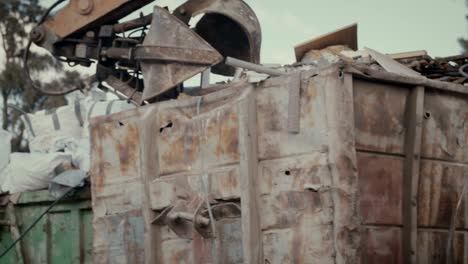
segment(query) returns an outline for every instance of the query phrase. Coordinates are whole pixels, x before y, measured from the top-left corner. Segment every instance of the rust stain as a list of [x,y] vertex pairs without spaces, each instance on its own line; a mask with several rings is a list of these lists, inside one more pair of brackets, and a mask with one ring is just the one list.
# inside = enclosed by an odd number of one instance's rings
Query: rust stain
[[91,171],[92,184],[96,192],[101,192],[103,187],[105,174],[104,171],[104,161],[102,161],[103,155],[103,147],[101,143],[101,139],[102,139],[104,135],[102,126],[94,126],[90,128],[91,144],[91,158],[92,162]]
[[359,173],[359,178],[358,182],[360,197],[359,195],[360,211],[364,223],[385,224],[391,224],[398,225],[402,224],[402,207],[403,173],[403,159],[391,157],[386,157],[361,153],[357,154]]
[[[191,242],[192,247],[191,249],[193,253],[194,264],[195,263],[213,263],[211,255],[212,243],[211,244],[209,239],[208,241],[195,231],[193,233],[192,244]],[[222,238],[218,238],[216,239],[220,239]]]
[[303,192],[297,192],[290,191],[286,192],[281,192],[273,196],[272,201],[264,206],[271,206],[273,215],[269,215],[275,219],[268,221],[273,223],[267,227],[268,229],[293,227],[298,225],[302,222],[304,217],[321,209],[322,207],[321,197],[320,193],[307,191]]
[[95,192],[98,193],[102,191],[104,184],[104,180],[105,174],[103,173],[104,169],[104,164],[100,162],[97,166],[98,166],[99,169],[98,169],[97,173],[92,175],[92,182],[95,189]]
[[295,228],[293,232],[292,247],[292,255],[293,263],[298,264],[305,264],[304,259],[305,255],[303,241],[303,236],[307,234],[304,234],[299,226]]
[[336,164],[337,168],[340,172],[339,175],[340,179],[340,184],[347,184],[348,186],[352,186],[356,181],[356,177],[353,176],[353,173],[357,171],[357,169],[355,163],[350,156],[350,153],[343,153],[345,154],[340,154],[336,159]]
[[184,263],[191,259],[191,252],[190,248],[185,248],[182,250],[180,250],[175,253],[176,254],[171,255],[169,259],[169,263],[175,264]]
[[361,252],[361,260],[363,264],[372,264],[376,263],[383,264],[395,264],[402,263],[401,228],[393,228],[383,227],[381,228],[364,228],[362,237],[361,242],[362,251]]
[[372,87],[373,89],[369,93],[360,95],[355,102],[355,110],[360,118],[356,118],[356,126],[366,131],[372,131],[373,134],[382,135],[388,135],[392,133],[400,133],[400,127],[402,127],[403,121],[404,105],[405,107],[404,93],[398,94],[392,94],[392,90],[388,89],[378,89],[381,87]]
[[258,107],[257,111],[262,113],[265,119],[260,121],[266,126],[264,127],[265,131],[280,131],[284,129],[284,114],[280,111],[279,106],[277,101],[272,94],[266,93],[262,100],[266,101],[256,106]]
[[301,90],[301,112],[300,110],[301,119],[307,120],[307,125],[302,127],[314,127],[315,123],[313,111],[313,102],[317,99],[318,95],[318,90],[313,80],[311,79],[304,81],[304,80],[301,82],[305,82],[305,85],[301,85],[303,86]]
[[[464,181],[464,167],[439,163],[440,162],[422,161],[421,172],[419,187],[418,200],[418,224],[427,227],[440,227],[447,228],[450,226],[452,215],[462,189]],[[456,222],[456,226],[460,228],[466,228],[465,219],[465,206],[461,206]]]
[[95,123],[90,126],[91,148],[91,160],[92,160],[90,172],[92,181],[93,193],[102,193],[107,183],[115,177],[126,176],[135,176],[138,170],[139,140],[139,133],[135,123],[128,122],[127,120],[115,121],[113,116],[99,119],[103,122]]
[[131,124],[126,125],[124,124],[121,128],[125,132],[122,138],[117,139],[116,146],[117,152],[119,156],[120,168],[121,173],[126,174],[134,174],[138,169],[138,161],[139,133],[135,125]]
[[211,185],[211,194],[210,196],[214,199],[230,199],[237,198],[240,196],[238,176],[238,171],[234,169],[233,170],[210,173]]
[[464,162],[468,161],[468,155],[465,154],[468,152],[468,115],[466,99],[452,95],[443,95],[428,91],[425,98],[425,113],[423,127],[422,155],[428,157],[435,158],[439,158]]
[[237,172],[233,171],[230,171],[229,173],[229,177],[227,177],[228,181],[223,183],[227,184],[226,185],[234,189],[237,189],[239,186],[238,176]]
[[386,85],[354,80],[354,104],[356,137],[356,144],[358,149],[366,149],[384,152],[402,153],[404,140],[405,128],[404,120],[405,116],[406,102],[410,90],[396,86]]
[[226,155],[235,160],[239,160],[240,153],[239,152],[239,140],[238,117],[236,112],[231,111],[229,112],[223,112],[218,118],[216,126],[219,130],[217,132],[219,136],[216,147],[216,155],[220,156],[222,155]]
[[[423,230],[418,232],[418,259],[420,263],[435,264],[446,264],[446,255],[447,233],[438,231],[429,231]],[[454,235],[453,254],[453,264],[462,264],[466,262],[464,260],[467,253],[465,250],[465,244],[467,243],[465,237],[462,233],[458,233]]]
[[161,140],[160,141],[160,156],[162,161],[160,165],[162,174],[187,170],[193,166],[199,155],[199,151],[200,145],[197,131],[197,127],[194,121],[190,120],[171,119],[173,124],[172,128],[160,133]]

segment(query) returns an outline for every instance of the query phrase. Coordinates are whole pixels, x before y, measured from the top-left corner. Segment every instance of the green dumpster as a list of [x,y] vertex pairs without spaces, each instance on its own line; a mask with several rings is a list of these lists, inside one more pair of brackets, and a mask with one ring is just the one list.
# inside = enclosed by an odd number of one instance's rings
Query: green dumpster
[[[29,263],[33,264],[40,263],[92,263],[92,215],[91,198],[89,188],[85,187],[71,198],[65,199],[51,209],[25,237],[0,260],[1,264]],[[48,190],[22,193],[17,201],[3,204],[0,208],[0,250],[3,252],[21,232],[27,228],[55,199],[49,195]],[[15,200],[7,197],[3,197],[4,200]]]

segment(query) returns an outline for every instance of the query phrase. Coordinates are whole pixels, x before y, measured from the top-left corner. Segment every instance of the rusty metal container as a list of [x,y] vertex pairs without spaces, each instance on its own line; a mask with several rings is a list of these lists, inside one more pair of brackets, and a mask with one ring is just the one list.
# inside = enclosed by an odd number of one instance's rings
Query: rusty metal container
[[[352,65],[337,64],[326,68],[309,70],[301,69],[290,75],[272,78],[257,84],[238,84],[202,96],[168,101],[93,120],[91,126],[93,164],[91,173],[94,219],[94,263],[445,263],[447,234],[454,208],[461,192],[468,160],[468,112],[467,89],[463,86],[380,72],[364,72]],[[457,220],[453,254],[455,263],[468,263],[466,236],[466,198]],[[288,124],[299,124],[299,131],[289,131]],[[299,89],[299,97],[293,99],[294,89]]]

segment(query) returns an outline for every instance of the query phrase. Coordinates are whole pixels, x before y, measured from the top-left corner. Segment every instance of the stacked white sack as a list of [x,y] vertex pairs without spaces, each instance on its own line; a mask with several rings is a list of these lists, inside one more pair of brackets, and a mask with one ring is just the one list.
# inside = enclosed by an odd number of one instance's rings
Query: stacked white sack
[[31,124],[31,125],[28,131],[29,139],[29,147],[31,152],[45,153],[49,153],[61,151],[60,146],[56,144],[57,142],[72,139],[78,139],[82,137],[82,133],[85,122],[86,111],[84,103],[81,101],[75,101],[75,103],[58,108],[52,111],[39,111],[33,114],[28,114],[27,116],[23,116],[23,120]]
[[38,153],[12,153],[10,157],[10,163],[1,173],[4,180],[1,186],[1,192],[17,193],[20,192],[38,190],[47,188],[50,181],[56,174],[55,171],[59,166],[70,166],[71,156],[63,153],[52,153],[48,154]]
[[96,91],[79,100],[77,96],[73,97],[74,101],[69,105],[61,107],[52,112],[40,111],[34,114],[28,114],[27,117],[23,117],[24,122],[32,124],[28,130],[29,144],[31,152],[36,153],[48,153],[63,152],[72,155],[72,163],[75,167],[85,171],[89,171],[90,165],[90,150],[89,127],[89,120],[92,118],[116,113],[135,108],[135,106],[123,100],[99,101],[106,97],[102,92]]

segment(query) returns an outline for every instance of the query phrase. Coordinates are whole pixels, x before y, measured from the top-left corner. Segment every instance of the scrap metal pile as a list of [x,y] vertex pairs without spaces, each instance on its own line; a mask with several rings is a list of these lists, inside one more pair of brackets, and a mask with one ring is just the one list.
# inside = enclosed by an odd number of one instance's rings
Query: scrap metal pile
[[468,75],[467,66],[462,67],[468,63],[468,54],[439,58],[433,58],[428,55],[425,51],[421,51],[421,55],[412,57],[402,58],[398,60],[401,63],[414,70],[431,79],[435,79],[441,81],[451,82],[455,83],[464,84],[468,82]]
[[[468,74],[466,70],[468,61],[468,54],[447,57],[433,58],[424,50],[418,50],[420,51],[405,52],[387,55],[392,59],[420,74],[421,75],[430,79],[446,82],[450,82],[458,84],[464,84],[468,82]],[[365,63],[374,68],[379,68],[379,62],[373,58],[366,57],[366,59],[358,59],[358,61]]]
[[320,67],[341,61],[356,70],[360,69],[365,72],[373,71],[374,73],[381,73],[385,72],[425,79],[466,85],[468,82],[468,54],[439,58],[433,58],[424,50],[413,51],[390,54],[384,54],[368,48],[362,50],[358,50],[357,36],[357,24],[351,25],[301,44],[295,47],[297,63],[293,65],[309,65]]

